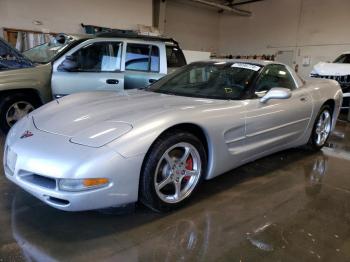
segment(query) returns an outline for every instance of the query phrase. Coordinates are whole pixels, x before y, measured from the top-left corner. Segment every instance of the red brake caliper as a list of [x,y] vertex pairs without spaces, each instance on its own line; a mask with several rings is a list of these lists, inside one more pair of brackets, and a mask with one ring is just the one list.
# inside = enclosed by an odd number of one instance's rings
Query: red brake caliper
[[[193,170],[193,159],[191,155],[190,155],[186,161],[186,166],[184,167],[188,170]],[[186,176],[182,179],[187,182],[190,178],[190,176]]]

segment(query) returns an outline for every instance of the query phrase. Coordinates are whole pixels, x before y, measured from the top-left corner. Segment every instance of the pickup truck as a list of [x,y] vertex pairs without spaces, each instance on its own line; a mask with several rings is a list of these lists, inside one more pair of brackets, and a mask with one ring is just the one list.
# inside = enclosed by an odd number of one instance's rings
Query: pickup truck
[[41,105],[51,100],[73,93],[87,91],[121,91],[125,89],[144,88],[156,81],[163,76],[182,66],[186,65],[186,59],[178,43],[170,38],[148,36],[133,34],[127,34],[112,31],[95,35],[71,35],[59,34],[50,42],[33,48],[21,53],[10,47],[5,41],[0,39],[0,129],[5,133],[21,118]]

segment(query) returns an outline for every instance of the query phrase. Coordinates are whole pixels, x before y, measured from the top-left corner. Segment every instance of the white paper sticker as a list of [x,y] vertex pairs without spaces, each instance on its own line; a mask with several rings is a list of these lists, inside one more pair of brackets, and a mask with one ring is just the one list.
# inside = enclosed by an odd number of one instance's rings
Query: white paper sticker
[[241,63],[235,63],[230,67],[239,68],[249,69],[255,71],[259,71],[261,67],[261,66],[251,64]]

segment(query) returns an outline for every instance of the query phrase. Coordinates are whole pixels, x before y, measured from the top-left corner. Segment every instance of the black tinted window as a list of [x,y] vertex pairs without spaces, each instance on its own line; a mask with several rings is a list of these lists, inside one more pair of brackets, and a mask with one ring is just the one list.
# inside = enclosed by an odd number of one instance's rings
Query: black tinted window
[[346,54],[342,55],[335,60],[334,63],[350,63],[350,54]]
[[295,84],[293,79],[291,75],[284,65],[268,65],[262,73],[261,77],[260,78],[257,82],[255,90],[256,93],[263,93],[268,91],[272,88],[278,87],[287,88],[291,90],[295,89]]
[[182,51],[177,47],[175,46],[166,46],[167,64],[168,67],[181,67],[185,65],[186,65],[186,61]]
[[126,70],[149,71],[156,72],[160,71],[159,70],[159,51],[158,47],[154,46],[139,44],[128,44],[127,49],[125,67]]
[[73,71],[91,72],[95,72],[116,71],[120,70],[121,60],[121,53],[122,49],[121,47],[122,43],[112,42],[98,42],[100,43],[95,43],[85,46],[73,53],[71,57],[77,64],[77,68]]

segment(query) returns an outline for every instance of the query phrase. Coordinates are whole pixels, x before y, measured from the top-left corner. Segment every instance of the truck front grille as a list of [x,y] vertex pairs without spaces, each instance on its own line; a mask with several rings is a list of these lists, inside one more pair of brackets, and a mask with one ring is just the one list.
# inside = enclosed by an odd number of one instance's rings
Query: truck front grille
[[337,76],[331,75],[324,75],[312,74],[311,77],[318,78],[329,79],[337,81],[341,87],[344,94],[345,93],[350,92],[350,75]]

